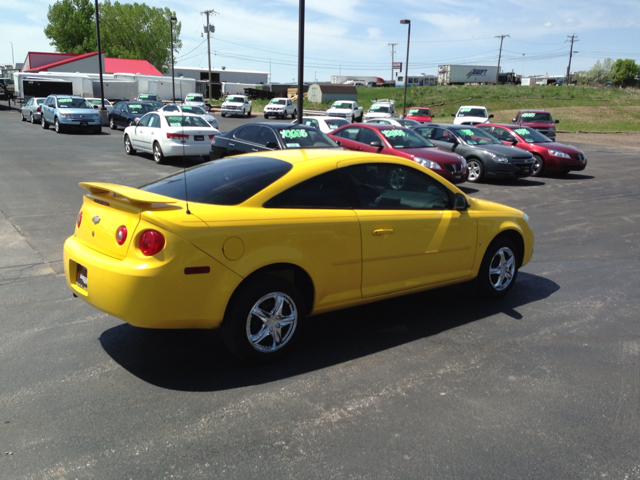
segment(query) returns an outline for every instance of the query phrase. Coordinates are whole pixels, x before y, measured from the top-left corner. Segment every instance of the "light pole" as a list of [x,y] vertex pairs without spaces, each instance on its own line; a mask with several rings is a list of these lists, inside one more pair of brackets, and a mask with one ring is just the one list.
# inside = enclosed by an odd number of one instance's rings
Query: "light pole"
[[99,72],[101,100],[101,106],[100,110],[101,124],[105,124],[108,118],[108,116],[104,101],[103,69],[102,68],[102,58],[100,38],[99,21],[98,0],[95,0],[96,31],[97,35],[97,46],[98,54]]
[[14,53],[13,48],[13,44],[12,42],[8,42],[11,44],[12,56],[12,65],[13,63],[15,68]]
[[170,25],[171,47],[171,59],[172,81],[172,94],[173,96],[172,100],[174,104],[175,102],[175,87],[174,66],[174,59],[173,36],[173,32],[172,30],[173,22],[177,22],[177,18],[175,17],[170,17]]
[[411,23],[409,19],[400,20],[400,24],[407,24],[408,26],[407,54],[406,58],[405,69],[404,95],[403,110],[403,118],[405,118],[406,110],[406,99],[408,79],[408,63],[409,57],[410,35]]
[[523,58],[522,65],[522,73],[521,78],[524,78],[523,71],[524,73],[524,59],[525,55],[523,52],[522,56],[523,54],[522,60]]
[[297,119],[299,124],[302,123],[304,100],[303,94],[304,78],[304,43],[305,21],[305,0],[299,0],[299,20],[298,53],[298,88],[297,111]]

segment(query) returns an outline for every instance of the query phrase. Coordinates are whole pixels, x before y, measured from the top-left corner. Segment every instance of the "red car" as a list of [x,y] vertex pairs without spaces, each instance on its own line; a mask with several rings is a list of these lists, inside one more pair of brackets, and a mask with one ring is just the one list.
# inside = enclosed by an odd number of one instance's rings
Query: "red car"
[[576,148],[556,142],[543,135],[533,128],[524,126],[505,124],[485,124],[476,126],[507,144],[529,151],[534,156],[534,165],[532,171],[532,176],[537,176],[546,171],[566,174],[572,171],[579,171],[584,170],[587,164],[587,160],[583,152]]
[[544,110],[530,109],[528,110],[520,110],[512,121],[515,124],[527,127],[531,127],[554,141],[556,137],[556,124],[560,122],[557,120],[553,120],[550,112]]
[[411,119],[423,123],[430,123],[432,119],[432,116],[429,108],[425,107],[414,107],[410,108],[408,114],[406,115],[406,119]]
[[411,129],[390,125],[364,123],[366,124],[349,124],[334,130],[329,136],[343,147],[352,150],[393,155],[412,160],[421,165],[432,170],[451,182],[455,184],[465,182],[469,172],[466,160],[462,156],[438,147]]

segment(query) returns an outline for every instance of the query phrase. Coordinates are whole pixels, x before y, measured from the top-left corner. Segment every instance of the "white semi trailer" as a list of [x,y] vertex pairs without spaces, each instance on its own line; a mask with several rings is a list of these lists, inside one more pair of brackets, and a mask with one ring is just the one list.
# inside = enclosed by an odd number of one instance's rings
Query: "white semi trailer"
[[467,84],[474,83],[495,83],[497,78],[498,66],[492,66],[458,65],[440,65],[438,68],[438,85],[444,85]]

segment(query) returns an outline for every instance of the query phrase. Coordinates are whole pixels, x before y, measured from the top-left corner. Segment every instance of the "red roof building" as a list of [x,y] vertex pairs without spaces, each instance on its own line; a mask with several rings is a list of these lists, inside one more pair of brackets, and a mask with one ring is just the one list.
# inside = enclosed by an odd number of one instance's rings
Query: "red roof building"
[[105,67],[105,73],[111,74],[120,73],[128,73],[146,75],[153,75],[162,76],[162,73],[158,70],[146,60],[111,58],[105,57],[104,61]]
[[[51,72],[92,73],[92,74],[99,73],[98,65],[96,60],[97,52],[92,52],[84,54],[53,53],[37,52],[29,52],[25,60],[23,67],[21,71],[29,73]],[[158,70],[146,60],[111,58],[103,57],[103,73],[107,74],[124,73],[162,76],[162,73]]]

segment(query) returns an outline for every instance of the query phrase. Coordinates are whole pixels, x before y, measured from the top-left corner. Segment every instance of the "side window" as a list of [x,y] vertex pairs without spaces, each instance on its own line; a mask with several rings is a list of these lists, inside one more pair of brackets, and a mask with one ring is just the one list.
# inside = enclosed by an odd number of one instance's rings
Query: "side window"
[[503,128],[495,127],[493,133],[493,135],[501,141],[504,141],[511,142],[515,140],[515,137],[510,132]]
[[398,210],[438,210],[452,208],[449,193],[446,187],[425,173],[413,168],[391,163],[356,165],[346,168],[353,186],[360,208],[365,209]]
[[414,131],[423,137],[427,139],[431,139],[434,132],[434,128],[416,128]]
[[49,97],[51,98],[48,98],[47,103],[48,106],[53,107],[55,106],[55,101],[53,97]]
[[275,133],[270,128],[262,126],[260,130],[256,139],[256,143],[260,145],[266,146],[268,142],[272,142],[279,145]]
[[378,142],[382,143],[380,138],[375,131],[367,128],[362,128],[358,142],[368,145],[371,145],[372,142]]
[[150,115],[144,115],[146,116],[142,117],[138,123],[138,126],[149,126],[152,116]]
[[340,137],[351,140],[356,141],[358,135],[361,128],[353,126],[355,127],[352,127],[346,128],[338,132]]
[[432,139],[443,141],[451,141],[454,139],[454,135],[450,132],[444,129],[439,128],[435,128],[433,133],[432,135]]
[[261,126],[255,125],[246,125],[238,130],[234,135],[234,138],[246,141],[253,142],[260,127]]
[[304,124],[315,128],[319,128],[319,125],[317,120],[313,119],[305,119],[303,123]]
[[331,209],[351,209],[347,193],[340,178],[339,172],[336,169],[305,181],[281,193],[265,203],[263,207],[270,208]]

